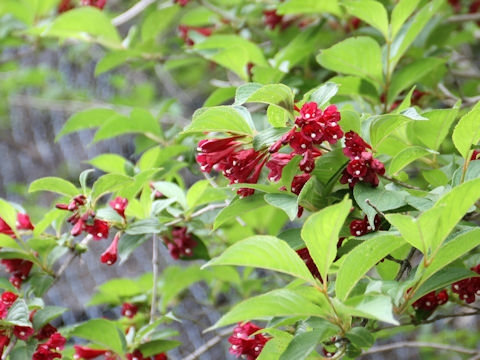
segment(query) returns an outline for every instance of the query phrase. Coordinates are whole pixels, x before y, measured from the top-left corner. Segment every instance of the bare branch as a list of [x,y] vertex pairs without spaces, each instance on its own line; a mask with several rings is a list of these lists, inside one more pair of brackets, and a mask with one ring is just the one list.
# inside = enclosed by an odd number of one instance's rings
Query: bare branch
[[184,358],[184,360],[193,360],[197,359],[203,354],[223,340],[223,338],[229,335],[233,332],[234,328],[235,327],[230,327],[226,329],[225,329],[219,333],[219,334],[208,341],[203,345],[201,346],[191,354]]
[[13,337],[10,342],[8,346],[3,354],[1,358],[1,360],[6,360],[11,352],[15,346],[17,341],[17,338],[15,337]]
[[377,214],[385,218],[385,214],[381,211],[368,199],[366,199],[365,202],[377,212]]
[[391,177],[387,175],[382,175],[380,176],[396,184],[406,188],[414,190],[423,191],[421,188],[414,186],[396,179]]
[[411,348],[421,348],[423,347],[428,348],[432,348],[440,350],[457,352],[460,353],[474,355],[480,354],[480,350],[473,349],[469,349],[461,347],[451,345],[432,343],[426,342],[406,341],[385,345],[377,346],[372,348],[361,355],[362,356],[368,355],[380,352],[383,352],[406,347]]
[[410,251],[406,258],[402,261],[401,266],[395,278],[396,281],[400,280],[407,269],[411,269],[412,267],[411,263],[410,262],[416,251],[416,248],[412,247],[410,250]]
[[141,13],[149,6],[157,1],[158,0],[141,0],[129,9],[123,13],[112,19],[112,21],[111,21],[114,26],[118,26],[123,24],[129,21]]
[[452,23],[461,23],[469,21],[479,21],[480,19],[480,13],[475,13],[471,14],[465,14],[455,15],[448,18],[447,17],[447,22]]
[[158,276],[159,269],[158,256],[158,241],[157,234],[154,232],[152,240],[152,261],[153,281],[152,296],[151,305],[149,325],[153,323],[155,319],[157,303],[157,298]]

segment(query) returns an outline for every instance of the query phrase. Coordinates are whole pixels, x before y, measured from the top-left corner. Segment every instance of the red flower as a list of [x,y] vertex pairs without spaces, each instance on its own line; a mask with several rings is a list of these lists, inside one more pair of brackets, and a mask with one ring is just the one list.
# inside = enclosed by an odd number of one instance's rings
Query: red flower
[[480,160],[480,150],[474,150],[473,152],[470,160]]
[[4,335],[4,330],[3,330],[1,331],[0,332],[0,358],[3,354],[3,350],[4,352],[5,347],[7,347],[10,342],[10,338],[8,336]]
[[318,279],[323,282],[323,281],[318,269],[311,256],[308,249],[306,247],[296,251],[299,256],[305,263],[312,275]]
[[18,230],[34,230],[34,226],[32,224],[28,215],[27,214],[19,213],[17,215],[17,219],[16,226]]
[[57,350],[58,351],[63,350],[66,343],[66,338],[61,335],[60,333],[56,332],[50,336],[50,338],[45,344],[47,347],[53,350]]
[[264,346],[271,338],[265,336],[261,334],[257,334],[252,337],[250,335],[262,329],[249,322],[243,324],[239,323],[237,327],[235,328],[232,336],[228,340],[232,345],[229,350],[229,352],[237,357],[242,356],[246,356],[246,360],[255,360],[260,354]]
[[343,148],[344,155],[352,159],[360,156],[363,151],[364,153],[367,149],[371,149],[371,146],[364,141],[358,134],[352,131],[350,131],[345,134],[345,148]]
[[18,326],[14,326],[14,328],[13,332],[16,337],[22,340],[27,340],[30,336],[34,334],[35,330],[34,329],[30,327]]
[[102,263],[106,263],[108,265],[112,265],[116,262],[117,258],[118,246],[118,241],[121,233],[117,233],[114,238],[112,242],[105,252],[101,255],[101,261]]
[[74,346],[75,352],[74,356],[73,356],[75,360],[80,359],[84,359],[88,360],[89,359],[93,359],[101,355],[105,355],[108,351],[109,350],[93,349],[86,347],[75,345]]
[[3,293],[1,297],[2,302],[8,307],[10,307],[15,301],[18,297],[18,295],[8,291],[7,291]]
[[8,224],[1,218],[0,219],[0,233],[10,236],[15,237],[14,232]]
[[350,224],[350,234],[353,236],[361,236],[373,231],[378,230],[379,226],[380,226],[381,220],[379,216],[375,215],[374,221],[375,229],[372,229],[372,228],[369,223],[368,218],[365,214],[365,216],[363,220],[353,220]]
[[206,37],[210,36],[211,35],[213,30],[211,28],[203,27],[196,27],[184,25],[179,25],[180,37],[184,40],[185,44],[189,46],[193,46],[194,45],[194,41],[188,35],[189,31],[194,31]]
[[283,20],[283,16],[277,14],[276,10],[264,10],[263,12],[265,19],[264,17],[264,22],[266,26],[270,27],[272,31],[277,25],[281,25]]
[[167,355],[164,353],[160,353],[162,354],[158,354],[153,357],[153,360],[168,360]]
[[125,219],[125,210],[128,204],[128,199],[120,197],[116,197],[113,201],[110,201],[109,205],[121,216]]
[[271,181],[280,181],[283,169],[294,156],[290,154],[280,153],[274,153],[270,158],[270,160],[266,163],[266,167],[271,170],[267,178]]
[[437,294],[433,291],[425,295],[413,303],[412,305],[415,310],[420,310],[432,312],[440,305],[445,304],[448,300],[448,295],[446,290],[442,290]]
[[378,160],[373,158],[372,153],[364,151],[359,156],[355,156],[349,163],[347,167],[343,172],[342,178],[340,179],[340,183],[344,184],[348,183],[351,189],[359,181],[372,184],[372,186],[378,186],[379,182],[378,175],[384,175],[385,171],[384,165]]
[[[464,301],[469,304],[475,301],[475,297],[476,295],[480,296],[480,277],[472,277],[453,283],[452,286],[452,292],[453,292],[459,295],[460,299]],[[476,272],[476,273],[480,274],[480,265],[471,268],[471,270]]]
[[45,325],[40,329],[35,337],[37,339],[40,341],[45,340],[49,338],[56,333],[57,333],[57,328],[52,325],[49,323],[48,323]]
[[60,4],[59,4],[57,9],[58,13],[62,13],[70,10],[74,8],[75,7],[71,2],[71,0],[62,0]]
[[201,171],[209,173],[215,167],[222,161],[233,153],[240,145],[240,142],[234,141],[240,137],[230,137],[232,138],[216,139],[209,139],[200,141],[196,150],[200,153],[197,156],[197,161],[201,166]]
[[2,302],[0,302],[0,319],[5,319],[7,317],[8,313],[8,308],[6,304]]
[[39,344],[36,351],[32,356],[32,360],[52,360],[58,358],[62,358],[61,354],[50,350],[45,344]]
[[167,235],[163,236],[164,243],[165,243],[173,259],[178,260],[181,256],[185,256],[189,257],[193,256],[193,247],[197,246],[197,242],[192,238],[191,234],[187,233],[187,227],[173,227],[171,235],[173,236],[170,239]]
[[90,6],[95,7],[101,10],[104,8],[107,2],[107,0],[82,0],[82,4],[86,6]]
[[174,2],[178,4],[182,7],[186,6],[189,2],[191,0],[174,0]]
[[128,303],[124,303],[122,306],[121,314],[131,319],[132,318],[135,316],[138,311],[138,309],[135,305]]
[[126,354],[128,360],[147,360],[143,355],[140,350],[137,349],[137,350],[130,354]]
[[100,240],[104,238],[108,238],[109,228],[109,226],[107,222],[102,220],[96,219],[94,219],[93,225],[85,225],[85,231],[94,237],[92,239],[97,241]]
[[293,179],[291,186],[291,192],[297,195],[299,195],[305,184],[311,177],[311,175],[307,174],[303,174],[301,175],[296,175]]
[[12,275],[9,280],[17,289],[20,288],[21,283],[27,278],[31,270],[33,263],[27,260],[19,259],[2,259],[1,262],[6,267],[6,271]]

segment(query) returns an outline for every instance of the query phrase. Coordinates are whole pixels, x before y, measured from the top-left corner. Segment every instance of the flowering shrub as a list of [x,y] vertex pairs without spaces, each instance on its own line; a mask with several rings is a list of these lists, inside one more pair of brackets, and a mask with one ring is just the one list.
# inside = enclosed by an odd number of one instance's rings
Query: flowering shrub
[[[478,70],[473,60],[479,49],[469,46],[478,36],[480,2],[400,0],[258,1],[157,0],[153,1],[59,0],[36,4],[7,0],[0,5],[2,51],[19,46],[55,49],[57,42],[76,55],[90,48],[96,61],[95,75],[104,74],[117,85],[123,82],[128,95],[111,99],[111,105],[75,112],[64,124],[56,139],[87,129],[95,131],[92,142],[134,135],[135,153],[128,158],[115,154],[101,154],[88,162],[98,170],[86,169],[75,180],[58,177],[42,177],[29,184],[28,193],[56,193],[49,209],[26,205],[28,212],[16,203],[0,200],[0,263],[10,279],[0,282],[0,352],[2,359],[52,359],[167,360],[181,343],[170,323],[180,320],[175,313],[183,291],[199,280],[207,284],[209,305],[223,314],[208,330],[230,326],[183,359],[196,360],[217,343],[227,347],[232,358],[273,360],[329,358],[347,359],[395,348],[389,328],[416,329],[433,322],[480,314],[474,303],[480,295],[478,206],[480,197],[480,115]],[[120,267],[141,245],[150,247],[152,272],[134,279],[117,277],[100,286],[90,303],[115,308],[118,318],[99,318],[56,328],[56,319],[67,309],[45,304],[44,297],[72,263],[89,251],[92,239],[105,249],[94,255],[104,267]],[[146,97],[136,98],[122,70],[138,73],[151,87],[136,90]],[[464,347],[451,350],[475,355],[468,345],[479,341],[474,333]],[[174,264],[159,270],[159,257],[163,250]],[[163,87],[169,95],[158,95],[156,88]],[[4,88],[14,89],[15,77]],[[437,342],[428,346],[446,349]],[[0,64],[13,65],[0,57]],[[409,346],[425,346],[415,341]]]

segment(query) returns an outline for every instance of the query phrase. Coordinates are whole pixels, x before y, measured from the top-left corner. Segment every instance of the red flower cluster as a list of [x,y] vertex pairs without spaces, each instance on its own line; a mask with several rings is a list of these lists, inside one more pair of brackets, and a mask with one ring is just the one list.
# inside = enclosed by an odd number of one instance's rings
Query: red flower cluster
[[177,260],[181,257],[193,257],[193,247],[197,246],[197,242],[193,238],[191,234],[187,233],[187,227],[173,227],[171,234],[171,238],[165,234],[163,237],[164,243],[165,243],[173,259]]
[[120,236],[120,232],[118,232],[115,236],[110,245],[107,249],[101,256],[101,262],[106,264],[110,266],[114,264],[117,260],[118,247],[118,243]]
[[22,259],[2,259],[1,262],[6,267],[6,271],[12,275],[9,280],[18,290],[25,279],[26,280],[34,264],[30,261]]
[[11,292],[4,292],[2,295],[0,305],[0,319],[4,319],[6,318],[8,314],[8,310],[18,297],[17,295]]
[[232,345],[229,350],[229,352],[237,357],[241,356],[246,358],[248,360],[255,360],[260,354],[267,341],[272,339],[261,334],[257,334],[252,337],[251,335],[263,329],[249,322],[247,322],[242,325],[242,323],[238,323],[238,326],[234,328],[233,334],[228,340]]
[[379,215],[375,215],[374,221],[375,229],[372,229],[372,228],[369,223],[367,216],[365,215],[364,219],[362,220],[353,220],[350,224],[350,234],[353,236],[362,236],[368,233],[379,229],[381,223],[381,219]]
[[99,356],[103,355],[107,356],[111,358],[111,353],[109,350],[99,349],[95,349],[89,348],[84,346],[74,345],[75,352],[73,356],[74,360],[85,359],[93,359]]
[[213,30],[212,28],[204,27],[197,27],[185,25],[179,25],[178,29],[180,33],[180,36],[183,40],[185,44],[189,46],[193,46],[195,44],[193,40],[188,35],[189,31],[194,31],[206,37],[210,36],[212,34]]
[[480,160],[480,150],[474,150],[473,152],[470,160],[472,161],[475,160]]
[[108,238],[109,227],[108,222],[95,218],[95,214],[92,210],[88,210],[83,214],[80,213],[80,207],[86,204],[86,197],[83,195],[79,195],[74,197],[72,201],[68,204],[56,204],[56,208],[73,212],[73,215],[66,220],[73,225],[74,225],[71,231],[71,235],[76,236],[80,235],[84,231],[92,235],[94,240],[99,240],[103,238]]
[[132,318],[137,314],[138,310],[138,308],[134,305],[130,303],[124,303],[122,306],[121,314],[126,317],[131,319]]
[[63,350],[66,340],[60,333],[56,332],[51,335],[49,339],[46,343],[38,345],[36,351],[33,355],[32,360],[52,360],[58,358],[62,358],[62,355],[56,351]]
[[448,295],[446,290],[442,290],[437,294],[433,291],[425,295],[413,303],[412,305],[415,310],[422,310],[432,312],[440,305],[445,304],[448,300]]
[[343,184],[349,184],[350,188],[353,188],[357,182],[361,181],[372,184],[372,186],[378,186],[379,180],[377,175],[384,175],[385,171],[384,164],[378,160],[373,158],[372,153],[366,150],[371,148],[357,133],[350,131],[345,136],[345,147],[343,151],[346,156],[350,158],[350,162],[348,163],[347,167],[343,172],[342,178],[339,181]]
[[[199,153],[197,156],[197,161],[200,165],[203,172],[209,172],[213,169],[217,171],[222,171],[223,175],[230,180],[230,184],[243,183],[256,183],[260,175],[263,166],[267,160],[266,153],[256,151],[252,148],[246,149],[242,149],[242,143],[236,140],[241,138],[240,136],[220,139],[209,139],[200,141],[197,150]],[[242,197],[253,195],[254,189],[241,188],[236,192]]]
[[[452,292],[453,292],[459,295],[460,299],[464,301],[469,304],[475,302],[475,295],[480,296],[480,277],[473,277],[459,281],[452,284]],[[470,269],[480,275],[480,264]]]
[[82,4],[86,6],[90,6],[95,7],[101,10],[104,8],[107,2],[107,0],[82,0]]

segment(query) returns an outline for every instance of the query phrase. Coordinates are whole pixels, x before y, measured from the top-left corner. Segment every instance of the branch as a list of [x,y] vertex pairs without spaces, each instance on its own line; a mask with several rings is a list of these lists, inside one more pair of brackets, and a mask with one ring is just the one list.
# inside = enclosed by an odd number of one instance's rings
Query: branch
[[404,341],[397,343],[379,346],[374,347],[367,351],[361,354],[361,356],[368,355],[380,352],[383,352],[406,347],[411,348],[423,348],[421,347],[432,348],[447,351],[452,351],[465,354],[476,355],[480,353],[480,350],[471,349],[450,345],[441,344],[425,342],[409,341]]
[[123,13],[112,19],[111,23],[115,26],[119,26],[127,22],[135,17],[141,13],[149,6],[158,0],[141,0],[129,9]]
[[183,359],[186,360],[194,360],[198,358],[206,352],[217,344],[222,341],[223,338],[229,335],[233,332],[234,328],[235,327],[230,327],[226,329],[225,329],[216,336],[211,339],[201,346],[196,350],[185,358]]
[[412,268],[412,266],[410,262],[416,251],[416,248],[412,247],[410,250],[410,251],[406,258],[401,262],[401,266],[395,278],[395,281],[399,281],[402,277],[405,271]]
[[425,191],[420,188],[409,184],[396,179],[391,177],[387,175],[382,175],[380,176],[396,184],[409,189],[421,191]]
[[454,102],[458,102],[456,101],[461,100],[464,104],[468,106],[469,105],[475,104],[480,101],[480,96],[470,97],[466,97],[460,98],[455,95],[447,88],[446,88],[444,84],[440,83],[436,86],[442,94],[448,99],[452,100]]
[[369,199],[366,199],[365,202],[376,211],[378,215],[383,216],[381,217],[385,218],[385,214],[381,211],[372,203],[371,202]]
[[479,21],[480,19],[480,13],[475,13],[471,14],[465,14],[455,15],[448,18],[447,17],[447,22],[450,23],[460,23],[470,21]]
[[219,8],[210,3],[206,0],[199,0],[199,3],[203,6],[215,13],[216,13],[226,20],[228,20],[233,23],[238,22],[238,19],[222,9]]
[[[81,255],[82,253],[76,250],[77,249],[72,249],[72,252],[70,253],[70,257],[67,258],[61,266],[57,273],[55,275],[54,282],[50,285],[52,286],[60,277],[76,257]],[[87,247],[89,242],[91,241],[93,237],[89,234],[78,244],[75,246],[82,246]]]
[[16,344],[17,340],[17,338],[15,337],[12,338],[8,346],[3,354],[1,358],[1,360],[6,360],[8,357],[10,352],[12,351]]
[[157,301],[157,294],[158,272],[159,267],[158,260],[158,241],[157,234],[154,232],[152,240],[152,261],[153,281],[152,296],[149,325],[153,323],[155,318],[157,304],[156,299]]
[[[201,215],[205,213],[219,208],[223,208],[227,206],[229,204],[211,204],[195,212],[189,217],[187,218],[189,219],[200,216]],[[171,226],[186,220],[188,219],[180,218],[171,221],[165,224],[165,226]]]

